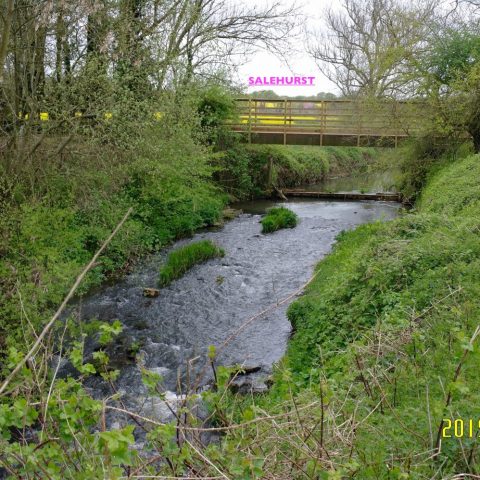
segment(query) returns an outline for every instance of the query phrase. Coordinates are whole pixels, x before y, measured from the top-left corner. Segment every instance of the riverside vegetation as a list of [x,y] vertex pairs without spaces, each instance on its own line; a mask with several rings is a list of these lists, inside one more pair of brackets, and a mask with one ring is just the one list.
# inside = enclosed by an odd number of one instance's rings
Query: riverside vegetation
[[[451,156],[445,156],[427,177],[415,210],[387,223],[368,224],[340,235],[332,253],[319,263],[304,296],[289,307],[288,316],[295,331],[286,356],[275,374],[272,390],[262,398],[246,400],[232,397],[224,405],[229,422],[242,422],[256,411],[268,418],[282,417],[280,421],[262,422],[230,434],[232,440],[242,438],[253,444],[261,441],[261,449],[270,453],[262,468],[275,478],[285,478],[286,467],[308,478],[432,478],[440,468],[443,478],[453,478],[454,471],[475,472],[479,467],[476,443],[480,410],[480,383],[478,377],[480,317],[480,187],[480,156],[470,155],[454,162]],[[471,418],[475,426],[472,434],[443,436],[443,427],[457,419],[462,419],[466,426]],[[408,184],[415,177],[403,179]]]
[[298,217],[295,213],[288,209],[284,207],[275,207],[270,209],[261,221],[262,227],[262,233],[270,233],[278,230],[284,228],[293,228],[297,225]]
[[221,169],[215,176],[222,184],[226,191],[238,198],[252,198],[264,194],[265,189],[275,187],[279,188],[294,187],[302,184],[317,183],[328,175],[335,176],[343,176],[355,173],[362,173],[381,165],[385,167],[389,166],[388,155],[384,150],[368,147],[363,148],[349,147],[317,147],[265,145],[240,145],[236,144],[217,154],[216,159]]
[[179,248],[169,253],[165,263],[160,270],[159,283],[162,287],[167,286],[174,280],[179,278],[195,265],[216,257],[223,257],[225,254],[224,250],[218,247],[211,240],[204,240],[192,243]]

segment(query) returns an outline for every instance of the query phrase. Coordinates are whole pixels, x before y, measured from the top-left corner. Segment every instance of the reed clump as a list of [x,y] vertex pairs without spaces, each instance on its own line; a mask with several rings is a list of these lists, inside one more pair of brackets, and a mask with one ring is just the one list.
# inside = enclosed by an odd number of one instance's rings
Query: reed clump
[[169,254],[165,263],[160,270],[159,281],[159,285],[163,287],[167,286],[177,279],[184,275],[190,269],[195,265],[206,261],[212,258],[223,257],[225,254],[224,250],[216,245],[210,240],[203,240],[180,247]]
[[293,228],[297,225],[298,221],[298,216],[292,211],[285,207],[274,207],[268,211],[265,217],[261,220],[262,226],[262,233],[269,233],[285,228]]

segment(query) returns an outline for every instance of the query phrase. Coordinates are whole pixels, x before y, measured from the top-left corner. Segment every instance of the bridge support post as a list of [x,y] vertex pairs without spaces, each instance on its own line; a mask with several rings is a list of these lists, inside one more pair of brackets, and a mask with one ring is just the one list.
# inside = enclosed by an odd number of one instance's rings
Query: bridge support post
[[258,122],[258,101],[256,98],[254,101],[254,123],[256,129]]
[[285,99],[284,102],[284,129],[283,140],[283,144],[286,145],[287,143],[286,123],[287,113],[287,99]]
[[249,113],[248,124],[248,142],[249,144],[253,143],[250,141],[252,140],[251,135],[252,126],[251,123],[251,100],[249,97],[248,104]]
[[323,146],[323,138],[327,128],[326,120],[327,114],[327,106],[326,102],[322,100],[321,105],[321,114],[320,127],[321,131],[320,138],[320,146]]

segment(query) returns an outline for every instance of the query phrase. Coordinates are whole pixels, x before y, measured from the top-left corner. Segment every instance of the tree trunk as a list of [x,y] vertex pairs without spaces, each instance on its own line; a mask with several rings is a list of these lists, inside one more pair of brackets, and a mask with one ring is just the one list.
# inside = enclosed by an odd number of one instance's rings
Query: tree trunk
[[66,37],[66,31],[64,17],[64,10],[62,2],[58,2],[57,7],[57,16],[55,32],[56,38],[56,59],[55,66],[56,78],[57,82],[61,82],[63,74],[62,75],[63,65],[63,58],[65,54],[64,49]]
[[3,80],[4,64],[8,52],[8,48],[10,39],[10,34],[12,21],[14,14],[14,0],[8,0],[7,8],[5,13],[2,31],[0,42],[0,84]]
[[475,154],[480,152],[480,93],[477,93],[474,98],[472,104],[473,108],[473,112],[470,114],[469,119],[467,126],[467,129],[471,136],[472,136]]
[[107,67],[107,61],[104,42],[105,43],[107,36],[109,27],[108,22],[108,15],[106,2],[102,1],[95,5],[100,5],[94,12],[88,15],[87,22],[87,63],[90,64],[94,62],[96,68],[100,68],[101,72],[105,74]]

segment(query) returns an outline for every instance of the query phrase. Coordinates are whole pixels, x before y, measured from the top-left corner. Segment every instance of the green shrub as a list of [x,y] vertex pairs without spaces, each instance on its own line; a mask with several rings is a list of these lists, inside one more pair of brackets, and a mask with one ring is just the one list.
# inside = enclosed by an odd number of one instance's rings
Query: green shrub
[[168,256],[165,265],[161,268],[159,282],[160,286],[167,286],[174,280],[179,278],[195,265],[216,257],[223,257],[225,253],[224,250],[217,246],[210,240],[202,240],[179,248],[171,252]]
[[217,85],[213,85],[205,88],[199,92],[199,96],[197,108],[201,126],[206,136],[207,143],[218,148],[224,148],[238,142],[238,134],[232,131],[227,124],[228,121],[234,119],[237,111],[236,104],[231,92],[224,88]]
[[399,189],[404,197],[412,203],[417,200],[418,195],[425,186],[430,178],[445,165],[454,161],[459,158],[463,158],[471,154],[471,144],[468,142],[460,145],[451,141],[440,141],[432,135],[426,134],[426,135],[413,139],[404,146],[399,152],[401,177],[399,183]]
[[262,233],[270,233],[283,228],[294,228],[298,222],[298,218],[296,214],[290,210],[284,207],[276,207],[269,210],[265,217],[261,220],[262,226]]

